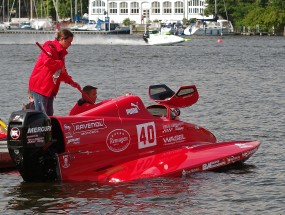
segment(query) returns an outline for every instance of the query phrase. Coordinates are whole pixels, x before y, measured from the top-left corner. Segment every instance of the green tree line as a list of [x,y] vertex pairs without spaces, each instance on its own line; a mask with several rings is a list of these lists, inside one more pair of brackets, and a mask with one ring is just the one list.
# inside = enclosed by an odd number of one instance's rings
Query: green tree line
[[[230,20],[236,28],[244,26],[254,28],[258,25],[260,29],[270,29],[274,26],[275,31],[278,31],[282,32],[285,24],[285,0],[216,0],[217,4],[217,15]],[[31,17],[30,4],[33,1],[33,17],[39,17],[39,18],[51,16],[56,21],[56,12],[54,4],[57,0],[4,0],[1,7],[0,14],[0,20],[3,20],[3,10],[4,12],[4,18],[9,16],[10,17],[19,17],[19,13],[21,17]],[[74,17],[75,13],[74,9],[75,7],[75,2],[77,2],[77,13],[81,18],[84,13],[88,13],[88,0],[58,0],[58,14],[60,18]],[[208,5],[204,15],[210,15],[215,14],[215,0],[205,0]],[[19,1],[20,1],[20,8],[19,5]]]
[[[58,17],[63,18],[74,17],[76,12],[75,11],[75,4],[77,1],[77,15],[81,18],[84,13],[88,13],[88,0],[49,0],[4,0],[0,5],[0,16],[2,21],[4,14],[4,19],[11,18],[22,18],[27,17],[42,18],[51,17],[55,20],[57,20],[55,6],[56,2],[58,2]],[[31,10],[31,3],[33,8],[31,12]]]
[[[244,26],[249,27],[254,29],[258,25],[261,30],[271,30],[274,26],[275,32],[283,32],[285,24],[285,0],[217,0],[217,15],[221,16],[226,19],[230,20],[236,28]],[[205,0],[208,5],[207,9],[205,10],[205,14],[208,15],[215,14],[215,0]]]

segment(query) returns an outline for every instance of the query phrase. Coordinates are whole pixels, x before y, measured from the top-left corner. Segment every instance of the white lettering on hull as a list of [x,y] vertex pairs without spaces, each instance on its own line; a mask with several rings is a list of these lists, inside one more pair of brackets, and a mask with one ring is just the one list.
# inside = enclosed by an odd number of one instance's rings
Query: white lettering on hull
[[[73,132],[75,133],[88,134],[96,133],[98,132],[99,129],[103,129],[107,128],[107,127],[104,122],[104,119],[96,119],[98,120],[93,120],[80,122],[76,123],[72,123],[73,128]],[[92,131],[97,131],[97,132],[90,132]]]

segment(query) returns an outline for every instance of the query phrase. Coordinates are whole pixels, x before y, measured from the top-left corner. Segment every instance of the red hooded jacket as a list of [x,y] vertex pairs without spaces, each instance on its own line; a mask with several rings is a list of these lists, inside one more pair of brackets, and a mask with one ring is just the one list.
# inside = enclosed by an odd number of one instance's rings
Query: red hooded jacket
[[[56,96],[58,92],[60,84],[62,81],[68,84],[74,83],[71,76],[67,72],[65,69],[65,56],[69,53],[61,45],[56,39],[52,41],[48,41],[44,43],[43,48],[52,56],[48,56],[43,52],[41,52],[39,57],[31,74],[29,82],[29,89],[44,96],[50,97],[51,95]],[[60,69],[60,74],[58,78],[54,78],[53,75]]]
[[82,99],[79,99],[76,103],[71,110],[68,115],[76,115],[92,109],[93,108],[94,108],[107,102],[111,100],[108,100],[102,101],[96,104],[92,104]]
[[84,112],[93,108],[97,106],[96,104],[91,104],[87,102],[82,99],[80,99],[74,106],[71,110],[69,114],[70,115],[76,115],[80,113]]

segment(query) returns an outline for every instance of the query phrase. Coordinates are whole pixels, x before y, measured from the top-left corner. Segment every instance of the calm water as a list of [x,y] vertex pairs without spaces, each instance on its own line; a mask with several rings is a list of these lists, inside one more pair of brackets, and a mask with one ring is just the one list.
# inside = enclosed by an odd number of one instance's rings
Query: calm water
[[[97,39],[99,44],[87,45],[73,45],[67,58],[67,68],[74,79],[83,86],[89,84],[99,87],[98,101],[130,92],[141,96],[146,105],[151,104],[147,95],[148,86],[152,84],[165,83],[175,90],[181,85],[196,84],[200,94],[200,99],[193,107],[182,109],[182,118],[210,129],[217,137],[219,141],[242,139],[240,140],[259,139],[262,144],[258,152],[246,162],[243,168],[225,171],[194,174],[185,178],[159,178],[115,185],[104,185],[93,183],[63,183],[41,184],[24,183],[21,177],[14,173],[0,173],[0,214],[172,214],[285,214],[285,188],[284,173],[285,131],[284,127],[285,119],[285,70],[284,65],[285,37],[237,37],[224,37],[222,43],[217,43],[217,37],[192,38],[191,42],[166,47],[145,46],[133,38],[123,38],[108,40]],[[7,122],[11,112],[20,109],[22,102],[26,102],[27,81],[40,50],[34,44],[34,38],[26,38],[32,43],[28,45],[0,45],[1,102],[0,117]],[[63,83],[55,102],[55,115],[66,115],[70,108],[81,95],[78,91]]]

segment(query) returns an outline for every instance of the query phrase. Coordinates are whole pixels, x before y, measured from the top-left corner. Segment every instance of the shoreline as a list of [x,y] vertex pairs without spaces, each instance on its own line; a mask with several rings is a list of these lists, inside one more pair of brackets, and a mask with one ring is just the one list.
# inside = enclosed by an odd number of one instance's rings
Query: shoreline
[[[105,44],[112,43],[113,39],[119,40],[118,43],[123,45],[130,42],[125,40],[137,41],[136,42],[141,40],[143,45],[145,43],[143,40],[143,33],[126,34],[116,33],[116,31],[70,31],[75,35],[73,42],[74,45],[84,45],[101,44]],[[17,45],[22,44],[24,45],[29,44],[33,44],[36,42],[43,43],[48,40],[53,40],[56,36],[57,31],[53,31],[49,30],[50,31],[36,30],[6,30],[4,31],[0,31],[0,45],[10,45],[14,44]]]

